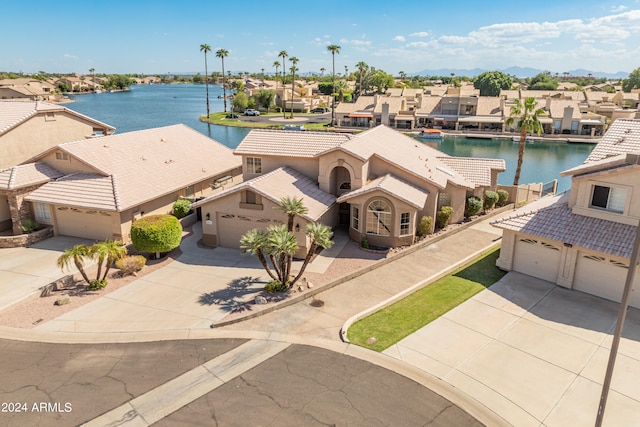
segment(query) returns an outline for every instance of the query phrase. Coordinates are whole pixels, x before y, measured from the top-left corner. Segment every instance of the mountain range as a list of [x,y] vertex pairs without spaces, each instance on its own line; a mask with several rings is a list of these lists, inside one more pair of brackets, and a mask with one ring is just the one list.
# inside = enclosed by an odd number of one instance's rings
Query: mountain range
[[[474,77],[486,71],[498,71],[521,78],[532,77],[547,70],[543,70],[527,67],[512,66],[504,69],[494,70],[490,70],[477,68],[471,69],[463,69],[443,68],[430,70],[426,69],[410,75],[431,76],[449,76],[453,73],[458,76]],[[575,70],[551,71],[552,77],[557,72],[559,76],[563,76],[566,71],[571,76],[589,76],[601,78],[616,79],[627,78],[630,72],[619,71],[615,73],[610,73],[581,69],[573,69]]]

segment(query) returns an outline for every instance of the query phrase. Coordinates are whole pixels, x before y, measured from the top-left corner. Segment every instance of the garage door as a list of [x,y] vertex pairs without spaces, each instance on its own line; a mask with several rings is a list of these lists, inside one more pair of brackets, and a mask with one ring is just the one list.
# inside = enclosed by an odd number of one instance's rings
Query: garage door
[[[617,260],[585,252],[581,252],[578,257],[574,281],[574,288],[603,298],[619,302],[621,299],[628,270],[627,265]],[[636,277],[634,281],[634,290],[630,298],[629,304],[634,307],[640,308],[640,275],[636,270]]]
[[116,218],[116,213],[105,212],[94,210],[89,210],[61,207],[56,208],[56,216],[58,227],[58,234],[62,235],[92,239],[97,240],[104,240],[113,238],[113,229],[112,225]]
[[249,216],[220,213],[218,213],[218,238],[219,246],[233,248],[240,248],[240,237],[252,229],[266,229],[270,222],[269,220],[249,217]]
[[560,262],[561,247],[540,240],[524,238],[518,238],[516,245],[513,266],[513,270],[535,277],[555,283],[557,278]]

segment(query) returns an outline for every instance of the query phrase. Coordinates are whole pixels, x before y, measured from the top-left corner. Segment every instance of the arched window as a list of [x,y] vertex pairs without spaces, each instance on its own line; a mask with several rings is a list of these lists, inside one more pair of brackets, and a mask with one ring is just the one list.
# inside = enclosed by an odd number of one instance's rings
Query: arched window
[[391,236],[391,207],[384,200],[374,200],[368,205],[367,210],[366,229],[366,233],[376,235],[387,236]]

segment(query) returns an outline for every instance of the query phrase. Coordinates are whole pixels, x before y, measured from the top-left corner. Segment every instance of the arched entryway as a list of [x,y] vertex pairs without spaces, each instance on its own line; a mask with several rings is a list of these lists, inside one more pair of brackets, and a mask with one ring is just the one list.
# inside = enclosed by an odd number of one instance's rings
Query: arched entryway
[[[351,191],[351,177],[348,169],[342,166],[335,166],[331,172],[330,177],[330,191],[334,196],[338,197]],[[341,226],[349,226],[350,208],[350,203],[340,203],[338,211],[338,224]]]

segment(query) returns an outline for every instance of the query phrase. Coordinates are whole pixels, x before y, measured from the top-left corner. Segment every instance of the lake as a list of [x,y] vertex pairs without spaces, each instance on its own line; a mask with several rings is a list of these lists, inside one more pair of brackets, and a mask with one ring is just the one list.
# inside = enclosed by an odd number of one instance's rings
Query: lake
[[[204,85],[183,85],[136,85],[126,92],[91,94],[71,96],[76,101],[65,105],[66,107],[116,127],[116,131],[120,133],[182,123],[210,137],[231,148],[236,148],[250,129],[211,125],[199,121],[199,117],[206,114],[206,98]],[[559,179],[558,191],[562,192],[570,188],[570,178],[560,178],[559,172],[569,169],[583,162],[595,146],[591,144],[570,144],[562,142],[538,141],[526,145],[520,183],[537,182],[548,182],[554,179]],[[499,175],[499,183],[506,185],[512,184],[517,160],[518,144],[508,139],[472,139],[456,137],[446,137],[440,142],[428,142],[432,146],[452,156],[494,158],[502,158],[506,161],[507,171]],[[218,85],[209,85],[210,111],[223,111],[222,88]]]

